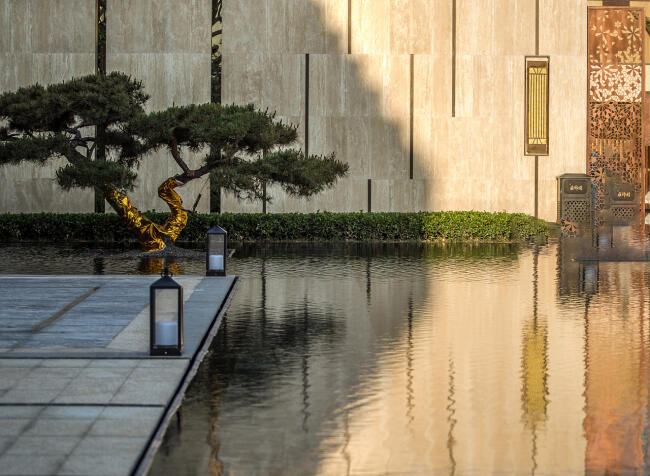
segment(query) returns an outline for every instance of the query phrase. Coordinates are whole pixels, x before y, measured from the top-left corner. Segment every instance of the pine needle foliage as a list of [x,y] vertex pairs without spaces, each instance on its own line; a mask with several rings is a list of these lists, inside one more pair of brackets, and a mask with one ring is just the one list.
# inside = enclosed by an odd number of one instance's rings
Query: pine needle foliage
[[208,173],[212,174],[212,186],[232,191],[241,198],[263,199],[263,184],[278,183],[288,194],[307,197],[332,186],[338,178],[347,174],[348,165],[336,160],[333,154],[328,156],[311,155],[307,157],[301,151],[288,147],[297,140],[297,127],[275,119],[275,114],[257,110],[251,106],[207,104],[168,108],[164,111],[143,116],[132,123],[133,132],[143,139],[147,147],[153,149],[183,147],[193,151],[210,150],[204,157],[200,168],[195,171],[186,171],[177,177],[182,181]]
[[[241,197],[262,199],[265,183],[279,183],[289,195],[309,196],[333,185],[337,179],[347,174],[348,165],[331,156],[304,155],[301,151],[290,147],[297,141],[297,127],[277,120],[272,112],[256,110],[253,106],[208,104],[171,107],[160,112],[145,113],[144,107],[148,97],[140,82],[124,74],[115,72],[107,75],[91,75],[44,87],[38,84],[0,95],[0,165],[28,162],[38,165],[57,157],[64,157],[68,162],[57,171],[57,181],[64,189],[96,187],[99,191],[110,186],[126,191],[134,187],[141,162],[152,151],[163,150],[169,152],[179,167],[178,181],[183,183],[212,173],[212,186],[230,190]],[[189,151],[197,153],[202,157],[197,168],[191,169],[186,158]],[[105,147],[107,160],[94,159],[98,147]],[[95,136],[97,129],[105,132]]]
[[[13,164],[28,162],[41,165],[53,158],[64,157],[69,162],[57,171],[58,182],[64,189],[92,187],[100,188],[109,184],[121,189],[132,189],[137,175],[134,168],[148,147],[130,133],[127,126],[130,119],[144,114],[143,107],[148,98],[141,83],[124,74],[115,72],[108,75],[92,75],[44,87],[38,84],[26,87],[0,95],[0,122],[5,124],[0,131],[0,164]],[[113,152],[114,161],[93,160],[93,155],[99,143],[93,132],[99,127],[111,129],[102,137],[103,145]]]

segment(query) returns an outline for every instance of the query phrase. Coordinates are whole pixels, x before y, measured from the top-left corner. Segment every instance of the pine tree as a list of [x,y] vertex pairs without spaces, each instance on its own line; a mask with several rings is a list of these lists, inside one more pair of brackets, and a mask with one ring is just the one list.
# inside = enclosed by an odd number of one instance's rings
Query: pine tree
[[[73,188],[93,188],[100,191],[115,210],[122,216],[145,250],[154,251],[175,240],[187,221],[187,213],[173,189],[211,173],[213,186],[232,191],[241,198],[263,199],[263,184],[278,183],[288,194],[308,197],[333,185],[338,178],[347,174],[348,166],[333,156],[306,156],[292,146],[297,140],[297,127],[277,120],[273,113],[257,110],[253,106],[223,105],[212,103],[169,108],[163,111],[146,114],[143,107],[148,98],[141,83],[121,73],[114,72],[107,75],[91,75],[44,87],[38,84],[0,95],[0,164],[32,163],[38,165],[57,157],[64,157],[67,163],[56,171],[58,184],[65,190]],[[125,193],[135,188],[139,163],[145,158],[155,160],[148,152],[167,149],[179,167],[179,173],[161,184],[158,194],[169,204],[172,214],[162,226],[151,222],[133,207]],[[203,153],[200,167],[191,170],[184,156],[189,151]],[[107,151],[105,160],[95,160],[95,152],[101,146]],[[96,136],[94,130],[105,131]]]

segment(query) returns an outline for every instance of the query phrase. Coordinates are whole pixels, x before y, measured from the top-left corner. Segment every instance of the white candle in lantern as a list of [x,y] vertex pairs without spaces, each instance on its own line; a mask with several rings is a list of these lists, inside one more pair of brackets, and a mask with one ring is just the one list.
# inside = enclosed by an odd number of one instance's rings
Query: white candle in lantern
[[210,255],[209,258],[209,269],[214,270],[223,270],[223,255]]
[[156,345],[165,345],[165,346],[178,344],[178,326],[177,322],[156,322]]

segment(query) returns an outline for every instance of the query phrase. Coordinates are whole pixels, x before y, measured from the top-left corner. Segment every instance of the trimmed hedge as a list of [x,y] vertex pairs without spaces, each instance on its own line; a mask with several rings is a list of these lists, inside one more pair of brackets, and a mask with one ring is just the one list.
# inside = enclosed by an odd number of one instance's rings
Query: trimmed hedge
[[[525,240],[537,235],[548,236],[548,226],[545,222],[523,214],[471,212],[372,213],[335,213],[323,212],[308,214],[289,213],[285,214],[200,214],[191,216],[178,241],[182,243],[204,242],[207,229],[215,222],[228,231],[230,240],[259,241],[309,240],[327,241],[332,240],[391,240],[516,241]],[[101,243],[130,242],[134,241],[120,218],[114,214],[0,214],[0,241],[47,241],[51,242],[80,241]],[[161,224],[169,214],[147,211],[146,216]]]

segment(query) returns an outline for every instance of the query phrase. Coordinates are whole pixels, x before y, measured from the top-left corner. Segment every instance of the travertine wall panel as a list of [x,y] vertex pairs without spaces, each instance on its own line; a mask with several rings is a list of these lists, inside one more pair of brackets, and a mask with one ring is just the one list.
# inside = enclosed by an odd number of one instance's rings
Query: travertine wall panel
[[[271,213],[297,212],[306,213],[321,211],[339,212],[350,211],[363,211],[367,210],[367,179],[345,178],[338,181],[334,188],[326,190],[315,196],[308,199],[301,199],[289,196],[282,191],[279,186],[273,186],[268,188],[268,195],[273,197],[273,201],[267,205],[267,211]],[[359,204],[354,208],[350,209],[351,204]],[[256,211],[260,211],[260,207],[257,207]]]
[[[347,4],[336,0],[271,0],[267,0],[266,7],[268,14],[267,39],[267,48],[270,53],[328,53],[345,52],[347,48]],[[264,2],[256,2],[258,9]]]
[[346,97],[345,93],[346,89],[346,69],[347,57],[344,55],[322,55],[310,55],[310,115],[319,116],[334,116],[341,117],[344,113],[344,109],[347,104],[346,99],[353,99]]
[[391,0],[355,0],[352,2],[351,15],[352,30],[351,35],[352,39],[351,46],[352,53],[386,54],[390,52],[391,37],[390,32],[391,4]]
[[[122,71],[142,81],[146,91],[151,97],[146,106],[148,111],[162,110],[170,106],[210,102],[210,64],[211,0],[189,0],[183,3],[170,0],[112,0],[107,6],[107,71]],[[167,150],[161,150],[143,159],[136,190],[130,195],[135,206],[142,210],[168,210],[167,206],[157,195],[157,188],[168,177],[180,173],[180,169]],[[209,194],[206,177],[192,182],[185,186],[177,189],[186,207],[191,207],[200,192],[202,196],[197,211],[209,211]],[[184,150],[183,154],[192,168],[200,164],[200,155]]]
[[[45,85],[92,73],[95,69],[95,0],[0,0],[0,93],[37,83]],[[87,190],[63,191],[55,181],[55,171],[67,162],[63,159],[56,159],[41,167],[28,164],[0,167],[0,212],[88,212],[94,210],[94,192]]]
[[[551,97],[549,104],[549,156],[539,158],[539,203],[540,217],[549,221],[555,221],[557,212],[556,176],[569,172],[586,173],[586,122],[587,100],[586,82],[587,72],[587,0],[577,0],[570,2],[559,0],[540,0],[540,53],[550,56],[549,76]],[[558,28],[554,23],[559,18],[564,18],[562,28]]]
[[262,213],[262,206],[260,202],[246,199],[239,199],[229,192],[221,192],[221,210],[224,211],[230,212],[234,211],[244,213]]
[[[264,85],[264,79],[262,73],[262,66],[265,61],[265,54],[257,51],[249,52],[242,51],[236,54],[228,55],[224,53],[222,59],[222,74],[224,79],[228,77],[237,78],[236,81],[227,81],[222,82],[222,102],[225,104],[233,103],[242,104],[260,104],[263,96],[262,92]],[[280,107],[279,101],[275,107]]]
[[[367,209],[367,179],[371,179],[372,210],[469,209],[534,213],[535,193],[535,158],[524,156],[525,55],[536,55],[536,0],[456,0],[455,76],[452,80],[452,14],[453,0],[351,0],[351,54],[344,54],[347,44],[347,0],[307,0],[311,8],[301,0],[265,0],[251,13],[251,0],[224,0],[224,29],[236,37],[224,36],[224,101],[260,103],[278,111],[297,99],[278,92],[269,98],[262,85],[266,78],[266,65],[274,48],[310,55],[309,132],[310,153],[334,153],[350,165],[350,177],[336,186],[334,194],[316,196],[306,205],[296,198],[278,197],[269,210],[339,209],[341,197],[360,200],[346,205],[347,210]],[[586,0],[539,0],[539,55],[550,55],[550,134],[551,156],[539,158],[539,215],[549,221],[555,218],[555,176],[564,172],[584,172],[586,93]],[[413,63],[413,142],[413,180],[409,180],[411,73],[411,54]],[[235,56],[256,55],[257,66],[235,64]],[[267,48],[261,52],[249,46],[259,44],[261,36],[267,38]],[[247,32],[245,23],[262,25],[263,31]],[[342,192],[351,182],[360,189],[351,195]],[[452,118],[452,85],[455,89],[455,114]],[[340,48],[332,49],[327,41],[331,36]],[[277,43],[270,43],[274,31],[279,32]]]
[[439,14],[435,9],[439,2],[424,0],[391,0],[390,5],[391,12],[390,18],[390,41],[389,45],[391,54],[430,54],[432,46],[432,13]]
[[350,177],[368,177],[370,169],[370,158],[367,153],[371,145],[370,130],[370,120],[364,118],[334,117],[328,117],[316,116],[310,120],[310,126],[313,126],[313,132],[310,136],[310,153],[321,155],[330,154],[332,149],[336,150],[338,159],[344,161],[350,165]]
[[528,0],[495,0],[494,5],[494,55],[531,55],[535,53],[535,39],[531,32],[535,24],[535,2]]
[[226,72],[225,67],[227,58],[241,61],[245,59],[231,56],[246,53],[267,51],[267,0],[226,0],[223,4],[223,41],[222,46],[224,65],[224,79]]
[[[416,55],[414,58],[414,96],[418,99],[414,101],[414,113],[416,117],[419,115],[432,116],[440,118],[447,118],[451,117],[451,84],[452,80],[451,67],[451,55]],[[416,127],[415,130],[419,132],[421,129]]]
[[403,212],[423,210],[427,209],[427,183],[423,180],[412,180],[408,179],[395,179],[373,180],[371,183],[373,202],[372,211],[399,212]]
[[419,15],[427,16],[431,19],[430,28],[432,32],[431,37],[432,39],[431,54],[438,55],[443,55],[451,57],[452,48],[453,14],[453,0],[432,0],[428,9],[418,12]]
[[[290,116],[304,118],[305,105],[303,100],[305,79],[305,55],[286,55],[272,54],[267,56],[263,71],[262,95],[259,102],[261,107],[274,111],[280,116]],[[280,101],[270,100],[277,97]]]
[[540,0],[540,54],[580,56],[586,63],[587,0]]
[[495,17],[495,0],[457,0],[457,13],[456,17],[457,33],[456,46],[458,55],[494,55]]

